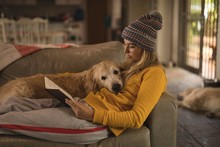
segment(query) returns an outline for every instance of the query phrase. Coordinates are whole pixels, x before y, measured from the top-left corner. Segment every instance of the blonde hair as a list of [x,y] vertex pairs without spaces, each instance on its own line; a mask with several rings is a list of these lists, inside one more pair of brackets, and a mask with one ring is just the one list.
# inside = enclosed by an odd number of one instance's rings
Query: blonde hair
[[147,67],[149,67],[153,65],[158,65],[159,63],[158,58],[156,52],[157,51],[150,52],[145,50],[144,49],[140,60],[136,62],[130,60],[126,58],[126,59],[123,65],[122,66],[123,72],[123,76],[125,81],[130,78],[130,77],[136,73],[137,73]]

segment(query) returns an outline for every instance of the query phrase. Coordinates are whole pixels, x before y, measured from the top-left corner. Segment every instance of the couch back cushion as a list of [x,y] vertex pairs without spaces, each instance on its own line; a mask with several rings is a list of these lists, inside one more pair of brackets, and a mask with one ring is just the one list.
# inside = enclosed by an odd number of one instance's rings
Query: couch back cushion
[[74,47],[63,49],[43,49],[36,52],[23,57],[14,62],[1,71],[1,75],[0,84],[5,83],[5,81],[13,79],[17,77],[21,77],[33,75],[39,73],[49,73],[72,72],[79,72],[84,70],[101,61],[106,60],[112,60],[120,63],[124,61],[123,45],[119,42],[115,41],[110,41],[112,42],[107,42],[103,43],[87,45],[83,45],[79,47]]

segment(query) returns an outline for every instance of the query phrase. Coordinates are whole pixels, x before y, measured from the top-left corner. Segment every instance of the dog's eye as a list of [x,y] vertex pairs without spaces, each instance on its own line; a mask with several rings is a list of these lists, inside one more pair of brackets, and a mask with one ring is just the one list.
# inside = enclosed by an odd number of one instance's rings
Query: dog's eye
[[101,78],[102,80],[106,80],[108,78],[106,76],[102,76]]
[[113,73],[117,75],[119,72],[118,70],[114,70]]

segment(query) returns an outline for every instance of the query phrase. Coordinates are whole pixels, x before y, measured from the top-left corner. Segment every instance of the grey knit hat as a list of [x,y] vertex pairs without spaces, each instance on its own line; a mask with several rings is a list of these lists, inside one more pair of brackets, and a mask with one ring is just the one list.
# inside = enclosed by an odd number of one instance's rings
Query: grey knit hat
[[135,45],[141,48],[151,52],[155,49],[157,36],[157,31],[162,29],[162,18],[161,14],[157,11],[152,11],[148,14],[142,15],[140,18],[132,22],[129,26],[125,27],[125,28],[122,33],[122,38],[127,40],[131,42]]

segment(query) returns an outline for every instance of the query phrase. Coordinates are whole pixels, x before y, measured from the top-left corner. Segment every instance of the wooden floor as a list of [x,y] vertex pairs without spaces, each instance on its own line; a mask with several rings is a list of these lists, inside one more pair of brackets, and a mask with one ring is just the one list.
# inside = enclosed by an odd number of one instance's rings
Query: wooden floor
[[[204,114],[193,112],[189,110],[181,108],[178,108],[177,135],[177,147],[220,147],[220,118],[208,118],[203,115]],[[201,87],[203,82],[202,78],[183,69],[179,68],[166,68],[167,75],[168,81],[168,85],[167,90],[173,94],[175,97],[180,92],[188,88],[197,87]]]

